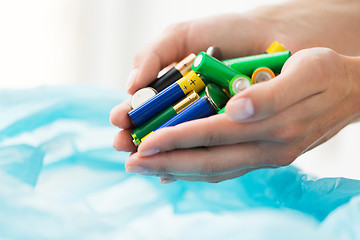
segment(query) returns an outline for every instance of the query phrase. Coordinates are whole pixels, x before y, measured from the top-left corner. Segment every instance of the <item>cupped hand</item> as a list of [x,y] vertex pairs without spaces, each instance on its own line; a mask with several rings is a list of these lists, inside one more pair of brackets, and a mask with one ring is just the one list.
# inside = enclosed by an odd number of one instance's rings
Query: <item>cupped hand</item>
[[[224,58],[230,58],[239,56],[250,55],[263,52],[267,48],[275,38],[270,36],[265,26],[259,23],[249,16],[236,14],[228,14],[220,16],[175,24],[171,26],[157,39],[137,55],[134,62],[134,70],[131,72],[128,83],[128,91],[131,95],[138,89],[146,86],[155,79],[158,72],[163,68],[175,61],[179,61],[190,53],[197,53],[205,50],[210,46],[216,46],[220,48]],[[136,148],[132,142],[130,133],[134,127],[127,114],[131,109],[128,102],[123,102],[112,110],[110,114],[110,122],[114,125],[122,129],[115,137],[114,144],[114,148],[120,151],[135,152]],[[262,31],[269,38],[259,38],[254,29]],[[242,42],[234,46],[233,42]],[[236,28],[242,31],[233,31]]]
[[[303,149],[311,140],[300,142],[298,133],[299,129],[296,125],[289,125],[285,132],[281,127],[292,119],[308,131],[312,128],[306,126],[307,122],[302,122],[295,116],[302,111],[300,102],[309,102],[300,97],[309,93],[316,88],[307,89],[308,81],[303,80],[303,85],[299,86],[301,73],[309,77],[308,68],[302,67],[303,71],[295,71],[299,66],[288,63],[282,74],[271,82],[253,87],[245,93],[251,94],[253,109],[247,100],[241,100],[240,95],[233,98],[227,106],[227,115],[223,114],[206,119],[196,121],[165,130],[166,134],[162,135],[163,129],[143,143],[139,150],[144,155],[162,151],[159,157],[165,154],[181,158],[184,164],[167,162],[172,166],[162,165],[166,162],[155,161],[151,168],[144,164],[143,168],[138,168],[138,173],[145,168],[151,174],[156,174],[162,169],[163,174],[158,173],[159,176],[166,176],[166,171],[172,176],[189,175],[193,181],[219,181],[237,176],[258,167],[285,165],[292,161],[299,152],[291,148],[288,140],[294,137],[299,141],[298,149]],[[221,48],[224,58],[230,58],[262,53],[274,39],[279,41],[294,53],[301,49],[316,46],[328,46],[342,53],[353,55],[360,54],[357,42],[360,32],[351,27],[353,22],[357,22],[360,3],[355,1],[349,1],[345,4],[341,1],[324,1],[312,2],[309,6],[309,1],[293,1],[280,5],[264,7],[244,14],[237,14],[218,16],[171,25],[162,35],[135,57],[134,69],[130,75],[128,85],[128,91],[131,95],[138,89],[147,85],[154,80],[158,72],[172,62],[178,61],[192,52],[197,53],[213,45]],[[110,120],[114,125],[122,129],[114,138],[114,148],[120,151],[135,152],[137,148],[133,145],[130,133],[134,127],[127,114],[131,109],[127,101],[112,109]],[[213,153],[216,149],[224,153],[224,158],[232,154],[232,147],[238,149],[234,152],[250,162],[244,162],[245,170],[234,171],[239,165],[234,162],[235,168],[231,168],[231,162],[225,166],[222,161],[217,161]],[[333,128],[312,144],[309,148],[325,140],[334,134],[351,119],[342,119],[346,122]],[[135,153],[126,165],[134,171],[136,166],[141,167],[140,153]],[[160,147],[152,146],[150,140],[167,135],[169,131],[169,142],[161,141],[157,143],[167,143]],[[182,140],[176,141],[171,140],[177,131],[191,134]],[[291,153],[287,160],[275,156],[285,150],[284,142]],[[241,115],[238,110],[235,117],[233,110],[237,105],[249,106]],[[184,168],[186,161],[197,159],[198,169],[190,164],[187,172]],[[209,162],[204,160],[204,155],[215,163],[208,165],[207,170],[202,167]],[[280,90],[272,84],[276,83],[284,89],[292,89],[292,93],[288,95],[287,90]],[[198,145],[213,146],[210,148],[185,149]],[[293,57],[291,62],[298,61],[302,64],[309,62],[305,58],[301,61]],[[338,56],[343,61],[354,61],[354,59]],[[253,116],[237,121],[232,120],[253,114]],[[309,107],[312,103],[303,105],[315,111],[315,105]],[[312,94],[310,99],[319,99],[318,94]],[[298,85],[288,85],[297,78]],[[228,126],[229,132],[222,130],[224,125]],[[255,95],[256,90],[266,95]],[[178,164],[179,173],[173,169]],[[262,158],[252,157],[260,153]],[[230,146],[241,142],[241,146]],[[171,149],[182,149],[180,153]],[[319,126],[320,133],[325,126]],[[318,70],[313,69],[315,77]],[[333,18],[334,14],[342,18]],[[341,110],[346,111],[348,105]],[[326,117],[318,112],[318,116]],[[341,117],[348,116],[345,112]],[[264,121],[271,121],[267,125]],[[276,164],[269,164],[275,160]],[[199,172],[204,173],[199,177]],[[220,164],[222,168],[215,165]]]
[[[128,78],[128,91],[131,95],[138,89],[146,86],[155,79],[158,72],[169,64],[180,60],[189,54],[206,50],[210,46],[216,46],[220,48],[224,59],[262,53],[275,40],[281,42],[293,53],[301,49],[316,46],[327,46],[340,52],[350,55],[360,54],[360,49],[356,41],[360,36],[360,30],[352,28],[352,23],[360,19],[358,12],[360,1],[347,1],[345,5],[343,1],[319,1],[315,2],[303,1],[291,1],[280,5],[267,6],[242,14],[228,14],[175,24],[168,27],[160,37],[139,53],[135,57],[133,70]],[[124,102],[111,111],[110,121],[124,131],[118,133],[114,141],[114,146],[117,150],[132,152],[136,150],[131,141],[130,133],[133,126],[127,114],[131,110],[128,104]],[[334,15],[343,17],[334,18]]]
[[174,180],[216,182],[237,177],[255,169],[288,165],[304,152],[325,141],[334,135],[345,126],[359,118],[360,112],[360,62],[358,58],[347,57],[325,48],[314,48],[301,51],[293,55],[285,64],[281,74],[269,81],[255,85],[239,93],[228,102],[225,113],[203,119],[187,122],[176,126],[158,130],[145,139],[139,147],[136,153],[132,154],[126,164],[127,171],[145,175],[151,175],[165,178],[167,182]]

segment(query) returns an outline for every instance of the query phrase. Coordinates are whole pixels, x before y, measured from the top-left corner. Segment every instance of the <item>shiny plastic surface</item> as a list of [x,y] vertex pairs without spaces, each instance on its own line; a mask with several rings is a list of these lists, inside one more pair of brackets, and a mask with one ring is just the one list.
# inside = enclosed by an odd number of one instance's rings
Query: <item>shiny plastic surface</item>
[[125,100],[127,94],[97,88],[77,87],[49,87],[28,90],[0,90],[0,238],[16,240],[31,239],[197,239],[321,239],[331,240],[344,239],[360,239],[360,181],[342,178],[329,178],[317,179],[307,175],[292,166],[275,169],[264,169],[252,172],[242,177],[216,184],[202,183],[178,182],[167,185],[159,185],[159,178],[139,176],[125,173],[123,166],[129,154],[116,152],[112,147],[113,137],[119,130],[108,122],[109,112],[112,107]]

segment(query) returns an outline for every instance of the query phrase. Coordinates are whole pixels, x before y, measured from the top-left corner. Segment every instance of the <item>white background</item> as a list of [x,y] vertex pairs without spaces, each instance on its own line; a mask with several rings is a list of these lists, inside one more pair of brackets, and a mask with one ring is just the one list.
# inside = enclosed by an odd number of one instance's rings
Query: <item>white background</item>
[[[70,84],[91,84],[123,91],[127,77],[131,70],[132,60],[136,53],[163,31],[165,27],[174,22],[229,12],[242,12],[264,4],[264,1],[256,0],[249,1],[241,0],[190,0],[176,1],[154,0],[18,0],[0,0],[0,88],[24,88],[45,85]],[[341,134],[319,148],[298,158],[296,163],[306,171],[319,176],[342,176],[360,179],[360,128],[358,124],[346,128]],[[271,5],[285,1],[271,0]]]

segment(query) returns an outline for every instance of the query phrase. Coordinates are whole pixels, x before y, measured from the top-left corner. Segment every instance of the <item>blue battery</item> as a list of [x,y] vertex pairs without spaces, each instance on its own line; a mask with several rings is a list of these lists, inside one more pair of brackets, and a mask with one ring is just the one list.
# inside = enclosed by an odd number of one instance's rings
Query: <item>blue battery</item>
[[193,91],[197,92],[201,92],[206,86],[201,77],[194,71],[190,71],[183,77],[160,92],[149,99],[138,107],[129,112],[128,115],[137,128],[138,127],[146,122],[156,115],[182,98],[186,96],[189,92]]
[[197,119],[208,117],[217,113],[215,109],[208,99],[208,97],[204,96],[193,103],[189,106],[173,117],[156,129],[153,131],[166,127],[174,126],[179,124],[185,122]]
[[138,127],[169,106],[173,104],[185,96],[184,92],[177,82],[175,82],[168,87],[163,90],[149,99],[138,107],[128,112],[128,114],[133,123]]

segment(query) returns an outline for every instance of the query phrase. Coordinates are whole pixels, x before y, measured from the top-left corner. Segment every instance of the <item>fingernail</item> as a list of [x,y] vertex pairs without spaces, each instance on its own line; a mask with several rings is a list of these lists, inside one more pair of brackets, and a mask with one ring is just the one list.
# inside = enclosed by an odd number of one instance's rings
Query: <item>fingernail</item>
[[130,74],[127,80],[127,90],[129,90],[129,89],[133,84],[135,81],[138,71],[137,67],[136,69],[133,69]]
[[160,184],[169,184],[175,182],[176,182],[176,180],[167,178],[161,178]]
[[113,147],[116,151],[120,151],[119,150],[115,143],[113,143]]
[[156,154],[160,152],[160,150],[158,149],[149,149],[151,150],[144,151],[140,151],[139,154],[141,156],[145,156],[143,157],[147,156],[151,156]]
[[126,172],[130,173],[141,174],[146,174],[147,172],[147,171],[144,167],[136,166],[129,166],[126,168]]
[[248,118],[254,114],[254,107],[252,102],[251,99],[247,98],[240,98],[230,103],[231,105],[230,111],[227,111],[227,116],[228,116],[230,120],[237,121],[239,121]]

